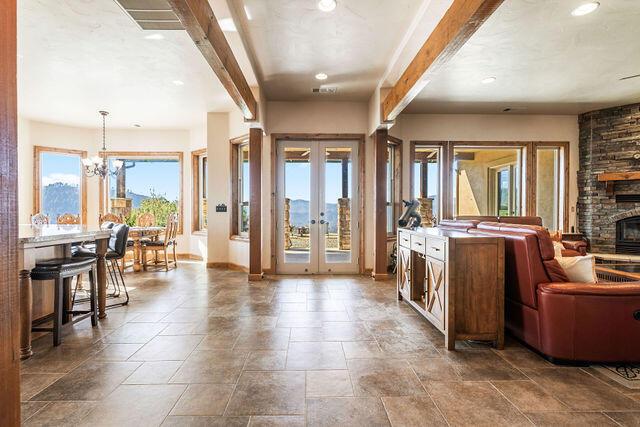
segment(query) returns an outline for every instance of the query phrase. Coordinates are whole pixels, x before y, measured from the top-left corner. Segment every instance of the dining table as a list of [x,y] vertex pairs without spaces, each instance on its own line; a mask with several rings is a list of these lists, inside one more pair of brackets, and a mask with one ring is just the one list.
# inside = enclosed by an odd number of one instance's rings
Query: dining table
[[[18,253],[19,284],[20,294],[20,356],[22,360],[28,358],[33,354],[31,346],[31,330],[33,322],[40,323],[49,319],[53,315],[54,288],[50,283],[37,281],[32,282],[30,274],[37,261],[56,258],[71,257],[71,245],[86,242],[94,243],[96,247],[97,263],[98,317],[102,319],[106,317],[107,277],[105,258],[111,231],[84,225],[37,225],[25,224],[19,226]],[[70,299],[70,295],[65,296]]]
[[133,270],[137,272],[143,270],[142,261],[142,240],[145,239],[155,240],[165,231],[165,227],[157,226],[132,226],[129,230],[129,238],[133,243]]

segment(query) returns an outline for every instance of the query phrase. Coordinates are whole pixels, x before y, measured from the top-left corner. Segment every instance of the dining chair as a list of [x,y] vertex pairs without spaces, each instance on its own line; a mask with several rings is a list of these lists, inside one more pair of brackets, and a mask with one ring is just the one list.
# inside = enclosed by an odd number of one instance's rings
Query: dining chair
[[142,259],[143,269],[147,271],[147,251],[153,251],[157,260],[158,251],[162,251],[164,255],[164,262],[165,270],[169,271],[170,263],[168,257],[168,253],[170,246],[173,253],[173,259],[171,263],[177,269],[177,258],[176,253],[178,225],[178,213],[173,213],[168,216],[163,239],[158,240],[146,241],[141,241]]
[[43,213],[38,213],[31,215],[31,216],[30,220],[32,225],[36,226],[45,225],[49,225],[50,221],[49,222],[49,218],[47,215]]
[[110,222],[118,224],[120,224],[124,223],[124,220],[122,215],[109,212],[108,212],[104,214],[99,214],[99,219],[98,224],[102,224],[105,222]]
[[80,215],[74,215],[70,213],[64,213],[66,214],[59,215],[57,218],[57,224],[66,225],[75,225],[80,224]]

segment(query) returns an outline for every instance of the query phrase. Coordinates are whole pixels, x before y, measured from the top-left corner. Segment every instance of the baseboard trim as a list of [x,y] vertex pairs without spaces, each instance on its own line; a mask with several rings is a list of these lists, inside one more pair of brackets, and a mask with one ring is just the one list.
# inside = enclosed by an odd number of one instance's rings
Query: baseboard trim
[[390,274],[386,273],[376,273],[378,274],[372,273],[372,278],[373,276],[374,280],[388,280],[391,276]]
[[261,273],[257,274],[248,274],[248,280],[251,281],[261,281],[263,276],[263,274]]
[[249,269],[245,267],[237,264],[231,263],[212,262],[208,262],[207,264],[207,268],[212,268],[227,269],[236,271],[240,271],[248,273]]
[[202,256],[188,253],[178,253],[177,255],[177,259],[180,260],[188,260],[199,261],[203,261],[203,257]]

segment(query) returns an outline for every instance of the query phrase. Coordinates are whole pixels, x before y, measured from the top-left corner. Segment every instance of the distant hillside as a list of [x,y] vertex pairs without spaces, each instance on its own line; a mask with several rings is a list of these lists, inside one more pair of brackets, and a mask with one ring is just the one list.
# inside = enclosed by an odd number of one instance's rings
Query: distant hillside
[[150,196],[147,196],[134,193],[128,190],[127,189],[126,196],[126,197],[131,199],[132,201],[132,207],[134,208],[138,208],[142,202],[144,200],[150,198]]
[[[290,220],[291,224],[297,227],[309,225],[309,220],[314,218],[309,218],[309,201],[305,200],[298,199],[294,200],[291,200],[290,209]],[[325,221],[329,222],[328,230],[333,233],[337,232],[337,204],[326,204]],[[321,218],[316,218],[314,219],[318,220]]]
[[42,194],[42,212],[47,214],[52,222],[55,222],[58,216],[67,213],[78,214],[80,211],[79,186],[75,185],[71,185],[64,183],[57,182],[43,187]]

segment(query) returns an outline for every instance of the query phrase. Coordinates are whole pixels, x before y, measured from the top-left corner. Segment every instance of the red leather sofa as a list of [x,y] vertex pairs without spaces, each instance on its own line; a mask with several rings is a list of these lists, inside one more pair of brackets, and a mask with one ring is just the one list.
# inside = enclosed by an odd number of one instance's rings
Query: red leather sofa
[[443,221],[443,227],[456,230],[505,237],[505,328],[516,337],[554,361],[607,362],[640,362],[640,283],[603,283],[593,284],[569,282],[564,271],[554,258],[553,244],[547,230],[538,226],[493,222],[477,222],[473,228],[468,220],[460,221]]

